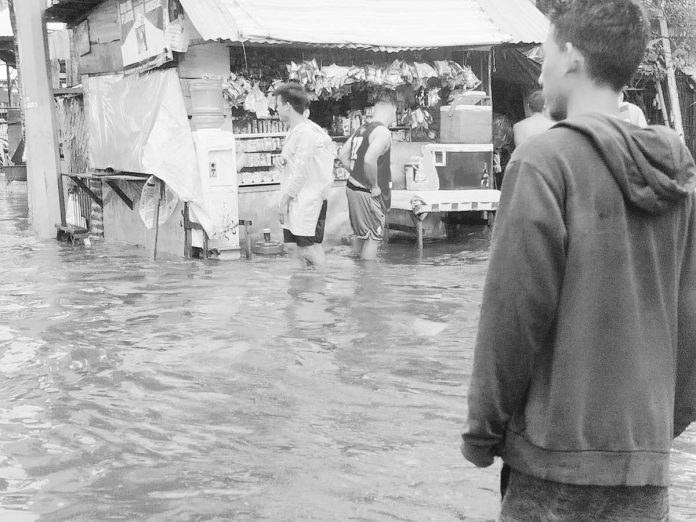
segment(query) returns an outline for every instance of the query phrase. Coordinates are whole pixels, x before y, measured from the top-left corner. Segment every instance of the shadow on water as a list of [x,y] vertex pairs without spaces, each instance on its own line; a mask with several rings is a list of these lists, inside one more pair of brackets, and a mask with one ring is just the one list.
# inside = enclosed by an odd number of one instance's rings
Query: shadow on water
[[[475,332],[488,251],[487,237],[472,229],[456,242],[429,242],[420,258],[411,241],[392,242],[378,263],[357,262],[343,246],[330,250],[326,273],[298,271],[287,258],[258,259],[253,262],[204,262],[165,257],[154,264],[141,249],[100,243],[85,249],[34,240],[26,222],[26,194],[0,189],[0,473],[0,520],[39,521],[150,520],[287,520],[446,521],[495,519],[498,509],[497,468],[477,471],[459,456],[459,436],[463,423]],[[696,513],[690,492],[696,461],[696,440],[692,433],[678,442],[674,462],[674,520],[685,520]]]

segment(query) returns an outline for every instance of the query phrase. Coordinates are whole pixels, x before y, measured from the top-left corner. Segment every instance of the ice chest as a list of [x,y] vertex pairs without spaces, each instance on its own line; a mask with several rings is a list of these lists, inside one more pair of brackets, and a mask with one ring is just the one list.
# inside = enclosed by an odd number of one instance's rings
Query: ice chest
[[459,103],[455,105],[442,106],[440,110],[440,143],[458,143],[483,144],[492,142],[492,109],[491,105]]

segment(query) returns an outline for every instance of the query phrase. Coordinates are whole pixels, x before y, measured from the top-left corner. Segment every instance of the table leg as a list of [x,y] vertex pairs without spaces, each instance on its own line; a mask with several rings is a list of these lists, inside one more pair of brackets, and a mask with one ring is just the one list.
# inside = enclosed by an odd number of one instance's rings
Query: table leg
[[245,227],[245,235],[247,250],[247,259],[250,260],[252,259],[252,243],[250,234],[249,223],[245,222],[244,229]]
[[416,224],[417,232],[417,244],[419,253],[422,253],[423,249],[423,221],[419,219],[418,219]]

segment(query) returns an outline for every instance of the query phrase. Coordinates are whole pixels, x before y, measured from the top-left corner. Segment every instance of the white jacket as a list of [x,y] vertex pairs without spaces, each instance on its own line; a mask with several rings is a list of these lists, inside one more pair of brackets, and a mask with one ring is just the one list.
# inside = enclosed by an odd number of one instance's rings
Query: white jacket
[[329,190],[334,180],[333,169],[335,154],[335,146],[326,132],[314,122],[306,120],[291,129],[285,141],[282,152],[283,174],[281,180],[281,194],[287,194],[291,199],[289,210],[284,226],[296,236],[314,236],[323,201],[327,199]]

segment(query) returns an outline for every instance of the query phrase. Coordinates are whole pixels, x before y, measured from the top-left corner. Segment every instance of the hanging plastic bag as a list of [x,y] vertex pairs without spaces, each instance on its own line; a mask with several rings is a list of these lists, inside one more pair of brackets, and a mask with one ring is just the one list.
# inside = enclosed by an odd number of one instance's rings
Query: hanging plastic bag
[[153,176],[150,176],[143,187],[139,204],[139,214],[148,231],[154,227],[156,203],[159,198],[159,224],[162,225],[170,218],[179,202],[178,196],[169,186],[165,184],[164,195],[160,198],[160,187],[162,182],[158,180]]

